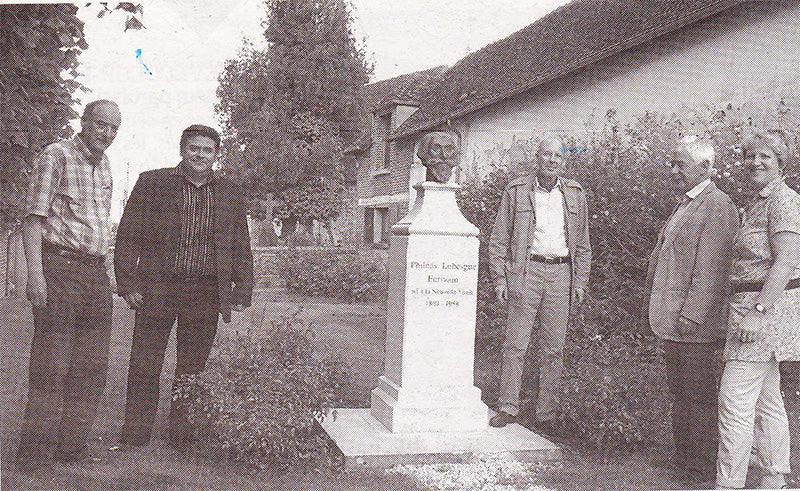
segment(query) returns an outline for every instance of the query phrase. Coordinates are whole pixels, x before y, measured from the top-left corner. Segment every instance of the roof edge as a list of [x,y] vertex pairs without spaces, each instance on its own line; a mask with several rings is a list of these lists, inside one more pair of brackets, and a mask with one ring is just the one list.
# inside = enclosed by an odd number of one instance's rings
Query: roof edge
[[601,60],[612,56],[659,37],[747,2],[749,0],[718,0],[713,4],[684,17],[681,17],[659,29],[654,29],[641,34],[630,39],[626,42],[613,45],[591,56],[585,57],[573,66],[545,77],[532,84],[528,84],[520,88],[489,98],[474,105],[442,116],[418,126],[403,130],[402,126],[390,137],[389,141],[401,139],[446,123],[450,120],[462,117],[499,102],[523,93],[567,75],[571,74]]

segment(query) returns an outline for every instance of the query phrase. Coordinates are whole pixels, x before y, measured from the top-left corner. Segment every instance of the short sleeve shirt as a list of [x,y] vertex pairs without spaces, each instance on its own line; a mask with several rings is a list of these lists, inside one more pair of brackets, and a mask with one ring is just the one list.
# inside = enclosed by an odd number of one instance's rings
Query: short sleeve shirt
[[59,246],[98,256],[107,254],[110,241],[110,213],[112,189],[113,184],[109,161],[105,155],[98,158],[93,156],[78,135],[72,138],[51,144],[36,157],[28,185],[24,214],[43,216],[43,240]]
[[[770,241],[771,237],[780,232],[792,232],[800,234],[800,195],[789,187],[782,179],[777,179],[763,188],[745,214],[734,247],[734,259],[730,281],[734,284],[753,282],[763,282],[773,262],[773,258]],[[799,259],[792,278],[800,278],[800,259]]]

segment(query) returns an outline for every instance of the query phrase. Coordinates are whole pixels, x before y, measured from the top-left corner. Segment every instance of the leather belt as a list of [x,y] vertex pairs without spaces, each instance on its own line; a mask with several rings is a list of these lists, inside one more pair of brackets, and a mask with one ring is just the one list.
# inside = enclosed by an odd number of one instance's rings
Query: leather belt
[[[751,282],[747,283],[741,283],[732,285],[733,293],[754,292],[760,292],[763,288],[764,282]],[[786,284],[785,290],[790,290],[800,288],[800,279],[792,279]]]
[[532,261],[542,262],[548,264],[554,264],[571,263],[571,259],[569,256],[559,257],[546,257],[541,255],[535,254],[530,254],[528,258]]
[[101,256],[89,254],[61,246],[48,242],[42,241],[42,252],[58,255],[68,260],[94,266],[105,264],[106,258],[105,254]]

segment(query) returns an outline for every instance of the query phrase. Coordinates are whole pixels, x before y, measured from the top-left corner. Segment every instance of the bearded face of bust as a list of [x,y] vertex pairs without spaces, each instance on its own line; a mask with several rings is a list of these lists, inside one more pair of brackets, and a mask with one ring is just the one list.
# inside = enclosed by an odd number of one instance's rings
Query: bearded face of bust
[[433,132],[425,135],[420,143],[418,152],[418,156],[427,170],[426,175],[426,181],[431,181],[440,183],[444,183],[448,182],[452,174],[452,170],[458,163],[458,148],[454,137],[448,133],[442,132]]

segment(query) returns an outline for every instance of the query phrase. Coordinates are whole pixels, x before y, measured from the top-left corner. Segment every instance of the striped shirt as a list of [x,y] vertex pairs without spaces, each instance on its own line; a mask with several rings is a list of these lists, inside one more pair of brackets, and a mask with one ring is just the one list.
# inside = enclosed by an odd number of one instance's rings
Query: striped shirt
[[30,176],[25,203],[24,214],[44,217],[42,239],[55,245],[98,256],[107,255],[110,241],[110,213],[112,189],[112,176],[109,162],[105,154],[98,158],[92,155],[78,135],[70,139],[59,141],[48,146],[35,158]]
[[[213,228],[213,215],[215,182],[213,178],[206,183],[198,187],[183,176],[183,201],[181,213],[181,232],[175,260],[174,269],[175,275],[184,278],[191,278],[216,275],[216,259]],[[177,169],[178,174],[183,175],[180,164]]]

